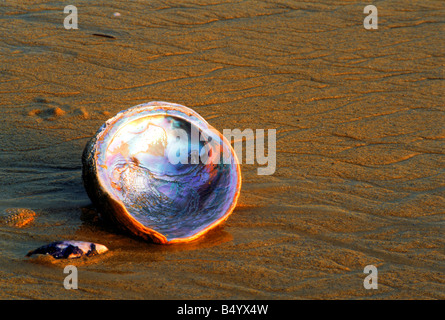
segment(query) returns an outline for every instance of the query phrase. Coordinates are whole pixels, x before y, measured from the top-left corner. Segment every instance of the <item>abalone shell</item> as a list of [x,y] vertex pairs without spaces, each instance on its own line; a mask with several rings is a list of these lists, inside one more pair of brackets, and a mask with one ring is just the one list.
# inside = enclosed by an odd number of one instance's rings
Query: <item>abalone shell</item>
[[237,157],[231,145],[225,137],[193,110],[178,104],[156,101],[133,107],[119,113],[104,124],[87,144],[82,157],[83,163],[83,181],[88,195],[105,218],[109,218],[113,223],[137,236],[159,243],[173,243],[193,241],[226,220],[236,206],[241,186],[241,173]]

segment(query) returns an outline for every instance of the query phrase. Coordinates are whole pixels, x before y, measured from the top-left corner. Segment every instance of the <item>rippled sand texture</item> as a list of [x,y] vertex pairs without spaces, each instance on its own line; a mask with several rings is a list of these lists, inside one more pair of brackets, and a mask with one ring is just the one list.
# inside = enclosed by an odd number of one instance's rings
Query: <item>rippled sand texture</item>
[[[444,299],[445,128],[443,79],[444,53],[444,1],[374,1],[379,11],[379,30],[364,30],[364,4],[350,1],[201,1],[179,4],[175,1],[114,1],[95,5],[93,1],[74,1],[79,13],[79,30],[65,30],[62,2],[35,1],[31,4],[4,0],[0,7],[0,119],[0,208],[29,208],[37,213],[34,221],[23,228],[0,224],[0,298],[73,299],[183,299],[306,299],[370,298],[377,299]],[[86,143],[104,121],[121,110],[152,100],[170,101],[192,107],[218,129],[277,129],[277,169],[272,176],[258,176],[259,164],[242,165],[243,184],[239,205],[222,229],[195,244],[168,247],[147,244],[118,233],[99,222],[81,183],[81,154]],[[41,245],[66,238],[103,243],[111,252],[86,260],[56,262],[45,258],[25,259],[26,252]],[[63,266],[74,263],[79,269],[79,290],[65,290]],[[378,290],[364,290],[364,266],[372,264],[378,267]]]

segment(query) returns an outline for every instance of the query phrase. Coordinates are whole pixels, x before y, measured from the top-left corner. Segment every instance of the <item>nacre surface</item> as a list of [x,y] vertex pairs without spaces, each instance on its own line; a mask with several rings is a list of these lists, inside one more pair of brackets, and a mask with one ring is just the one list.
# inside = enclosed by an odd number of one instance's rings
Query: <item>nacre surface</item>
[[118,225],[134,234],[158,243],[171,243],[191,241],[201,236],[227,219],[236,205],[241,186],[241,176],[239,164],[233,148],[223,135],[206,122],[201,116],[191,109],[181,105],[164,102],[150,102],[123,111],[107,121],[98,131],[85,148],[83,156],[83,178],[85,187],[89,196],[102,213]]

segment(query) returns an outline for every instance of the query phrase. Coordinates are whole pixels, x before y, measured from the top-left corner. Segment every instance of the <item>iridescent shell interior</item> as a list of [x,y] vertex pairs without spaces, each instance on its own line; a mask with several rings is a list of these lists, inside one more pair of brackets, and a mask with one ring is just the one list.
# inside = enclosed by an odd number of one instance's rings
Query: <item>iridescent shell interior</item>
[[[193,110],[180,105],[163,102],[151,102],[123,111],[108,121],[98,133],[94,152],[96,169],[100,186],[115,200],[123,205],[132,223],[144,226],[137,229],[153,230],[156,242],[181,242],[193,240],[217,225],[228,217],[235,207],[241,185],[241,179],[239,165],[232,147],[222,135]],[[179,137],[178,132],[187,133]],[[199,138],[195,139],[198,132]]]

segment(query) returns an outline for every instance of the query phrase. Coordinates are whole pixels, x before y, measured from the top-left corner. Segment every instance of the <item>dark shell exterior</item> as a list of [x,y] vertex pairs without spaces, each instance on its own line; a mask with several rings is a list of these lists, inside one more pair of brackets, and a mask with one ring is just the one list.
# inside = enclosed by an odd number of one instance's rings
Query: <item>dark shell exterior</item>
[[113,223],[137,236],[159,243],[175,243],[193,241],[226,220],[235,208],[241,187],[241,175],[239,163],[233,148],[223,135],[206,122],[201,116],[191,109],[181,105],[164,102],[150,102],[123,111],[107,121],[87,144],[82,157],[84,186],[90,198],[105,218],[109,218]]

